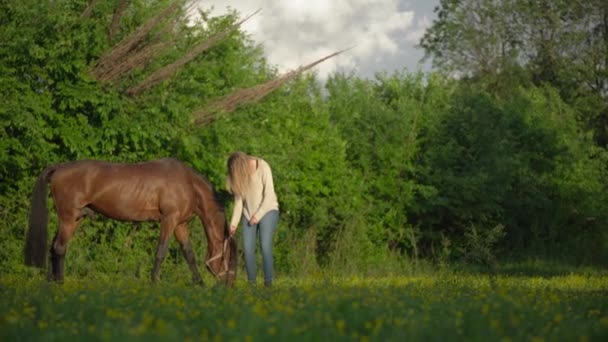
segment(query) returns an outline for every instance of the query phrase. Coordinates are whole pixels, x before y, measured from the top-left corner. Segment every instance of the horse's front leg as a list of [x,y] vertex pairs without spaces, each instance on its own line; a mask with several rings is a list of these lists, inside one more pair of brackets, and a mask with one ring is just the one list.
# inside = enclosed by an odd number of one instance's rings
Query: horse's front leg
[[195,255],[189,242],[188,230],[186,224],[181,224],[177,226],[175,232],[175,236],[180,244],[183,256],[184,256],[192,273],[192,279],[195,284],[203,285],[203,281],[201,277],[197,266],[195,260]]
[[153,283],[157,283],[160,277],[160,267],[166,256],[167,255],[169,242],[168,239],[171,233],[175,228],[176,224],[174,219],[170,217],[166,217],[161,220],[161,225],[159,238],[156,253],[154,264],[151,275],[151,280]]

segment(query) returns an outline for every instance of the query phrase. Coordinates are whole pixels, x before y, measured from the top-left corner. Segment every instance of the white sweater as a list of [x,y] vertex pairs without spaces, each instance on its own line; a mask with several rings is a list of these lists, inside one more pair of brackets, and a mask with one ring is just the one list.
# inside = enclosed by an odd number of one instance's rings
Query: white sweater
[[271,169],[267,162],[261,159],[257,159],[258,163],[256,171],[252,174],[248,191],[241,197],[235,194],[235,204],[230,225],[237,227],[243,214],[248,221],[253,215],[260,221],[266,213],[272,210],[278,210],[278,202],[274,187]]

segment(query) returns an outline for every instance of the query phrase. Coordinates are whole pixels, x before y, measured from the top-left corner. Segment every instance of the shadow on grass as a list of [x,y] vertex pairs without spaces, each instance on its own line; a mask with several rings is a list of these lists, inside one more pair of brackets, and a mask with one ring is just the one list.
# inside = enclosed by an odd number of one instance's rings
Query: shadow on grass
[[516,276],[539,277],[549,277],[564,276],[573,274],[584,275],[593,275],[597,276],[608,275],[608,267],[600,265],[578,265],[571,262],[558,260],[548,260],[539,258],[537,259],[498,261],[493,265],[481,264],[482,263],[474,264],[461,264],[455,265],[455,269],[460,272],[465,272],[473,274],[477,274],[501,276]]

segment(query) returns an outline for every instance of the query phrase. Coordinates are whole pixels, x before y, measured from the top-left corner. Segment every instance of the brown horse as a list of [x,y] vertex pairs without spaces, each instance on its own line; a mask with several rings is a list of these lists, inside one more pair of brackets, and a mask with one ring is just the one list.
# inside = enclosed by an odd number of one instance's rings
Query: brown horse
[[133,164],[96,161],[78,161],[52,165],[42,171],[33,190],[29,227],[25,248],[25,264],[42,268],[46,267],[47,240],[48,230],[47,186],[49,182],[59,222],[59,227],[50,249],[51,266],[48,279],[61,282],[64,277],[64,260],[68,243],[82,219],[93,212],[97,212],[109,218],[124,221],[160,221],[160,234],[151,276],[153,282],[158,281],[160,266],[167,254],[169,236],[174,233],[192,273],[193,282],[203,284],[189,240],[187,224],[195,214],[199,217],[204,227],[208,245],[206,267],[217,278],[232,287],[236,274],[236,243],[230,236],[226,221],[224,210],[212,185],[192,169],[176,159],[166,158],[158,160]]

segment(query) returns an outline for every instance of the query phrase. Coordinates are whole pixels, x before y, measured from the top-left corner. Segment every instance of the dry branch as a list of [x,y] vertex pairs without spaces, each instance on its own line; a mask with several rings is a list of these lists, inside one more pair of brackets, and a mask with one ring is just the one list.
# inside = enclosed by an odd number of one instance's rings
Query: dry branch
[[181,0],[174,1],[161,12],[136,29],[133,33],[127,36],[107,53],[101,56],[97,64],[94,68],[92,72],[97,79],[100,79],[102,75],[108,74],[112,68],[116,65],[130,53],[136,49],[144,40],[147,35],[161,22],[175,13],[179,8],[183,1]]
[[[175,37],[172,32],[172,28],[170,25],[166,25],[163,30],[157,33],[155,37],[148,41],[143,47],[139,47],[134,51],[125,56],[119,63],[110,69],[104,74],[98,75],[97,79],[101,82],[106,83],[112,82],[134,70],[139,67],[143,67],[167,48],[175,43]],[[169,39],[162,38],[170,34],[173,37]]]
[[120,22],[128,6],[129,1],[127,0],[119,0],[116,10],[113,15],[109,31],[109,40],[112,41],[118,32],[120,26]]
[[144,80],[138,84],[127,89],[126,93],[132,96],[137,95],[144,91],[173,76],[178,69],[206,50],[214,46],[228,35],[234,31],[246,21],[259,12],[260,10],[257,11],[222,31],[213,35],[200,43],[187,53],[176,61],[157,70],[150,75]]
[[128,73],[139,66],[143,66],[150,62],[159,53],[171,45],[174,41],[167,41],[158,43],[147,45],[136,52],[132,53],[127,56],[118,64],[112,68],[105,74],[99,76],[98,80],[101,82],[108,83],[114,81]]
[[229,95],[213,101],[204,108],[193,113],[194,124],[202,126],[206,126],[216,120],[217,116],[223,113],[228,113],[233,111],[239,106],[256,102],[289,81],[306,71],[326,60],[336,56],[350,49],[348,48],[331,54],[307,65],[301,66],[295,70],[293,70],[265,83],[248,88],[238,90]]
[[82,18],[86,18],[90,16],[92,13],[92,12],[98,1],[99,0],[91,0],[88,5],[84,11],[81,16]]

